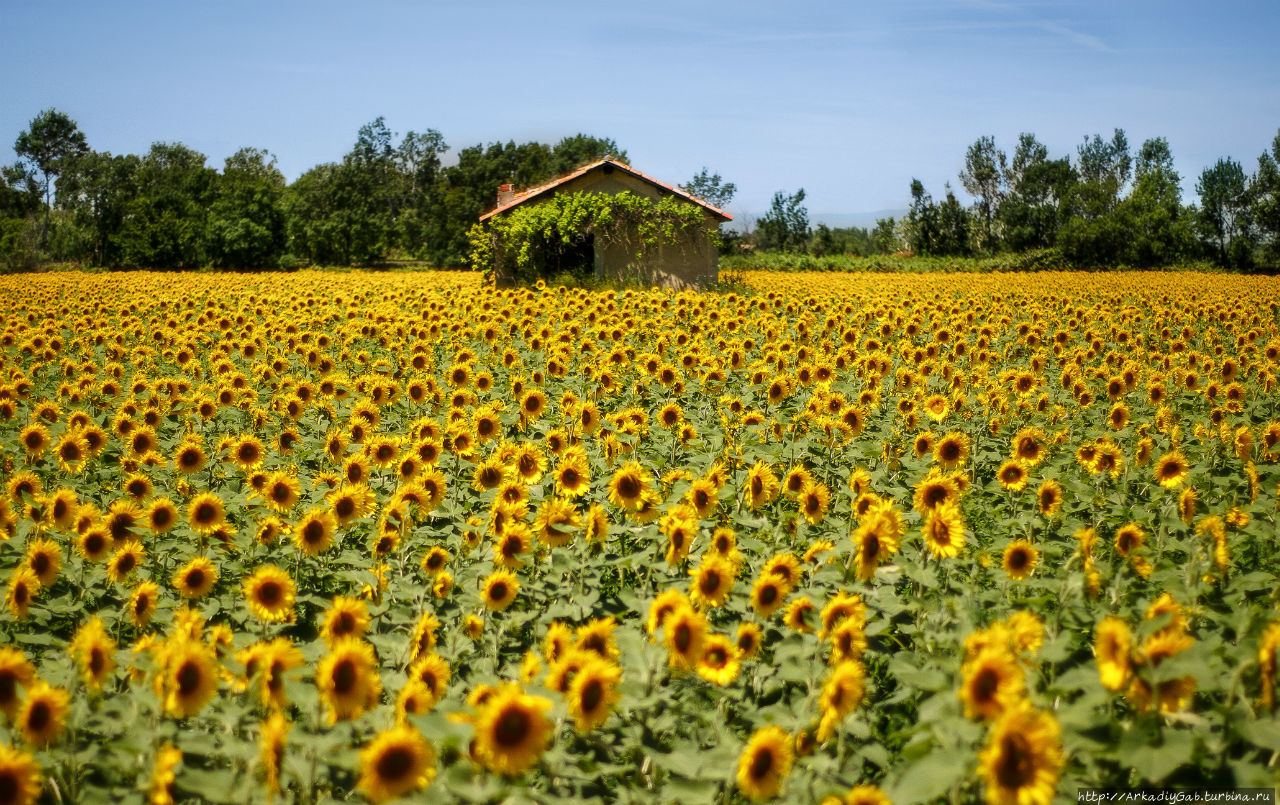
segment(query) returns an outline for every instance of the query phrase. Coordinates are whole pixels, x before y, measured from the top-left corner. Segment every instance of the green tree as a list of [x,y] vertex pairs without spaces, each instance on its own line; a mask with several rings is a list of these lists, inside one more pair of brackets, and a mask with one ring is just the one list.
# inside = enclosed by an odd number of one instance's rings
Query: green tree
[[31,175],[40,174],[34,186],[43,196],[45,210],[44,223],[41,230],[41,245],[47,241],[49,214],[51,209],[55,183],[68,160],[74,159],[88,150],[86,137],[71,118],[58,110],[52,108],[41,111],[30,123],[27,130],[20,133],[14,144],[14,150],[19,158],[19,166]]
[[611,156],[622,162],[627,162],[627,155],[612,139],[596,137],[580,133],[563,139],[553,147],[548,167],[549,175],[556,176],[570,172],[586,164],[599,160],[606,156]]
[[941,235],[938,209],[920,181],[913,177],[910,188],[912,201],[904,222],[905,239],[910,250],[920,255],[930,255],[936,253]]
[[1006,248],[1016,251],[1051,247],[1055,243],[1062,218],[1062,202],[1077,181],[1077,176],[1068,159],[1049,160],[1048,149],[1030,133],[1022,133],[1005,173],[1008,190],[997,211],[1003,242]]
[[1124,131],[1116,128],[1110,141],[1103,140],[1100,135],[1087,136],[1078,148],[1077,172],[1081,180],[1072,187],[1064,199],[1063,206],[1066,219],[1058,234],[1058,244],[1066,258],[1078,265],[1093,266],[1111,266],[1123,261],[1133,232],[1132,210],[1119,207],[1121,193],[1131,177],[1132,160]]
[[1195,187],[1200,199],[1198,224],[1203,237],[1221,265],[1243,266],[1249,262],[1251,220],[1250,215],[1250,192],[1249,181],[1240,163],[1223,157],[1214,166],[1204,169]]
[[285,181],[272,154],[256,148],[243,148],[226,159],[224,169],[217,182],[216,197],[209,210],[206,251],[212,265],[225,268],[273,268],[278,265],[286,244],[286,228],[283,198]]
[[[959,202],[948,183],[943,201],[937,208],[938,237],[935,246],[935,254],[950,256],[969,256],[973,253],[970,234],[972,222],[970,216]],[[980,208],[979,227],[984,226]]]
[[1265,259],[1272,265],[1280,265],[1280,131],[1272,141],[1270,152],[1264,151],[1259,158],[1257,171],[1254,178],[1251,200],[1251,217],[1262,245]]
[[114,156],[110,153],[91,151],[70,161],[59,183],[58,206],[68,214],[79,246],[74,253],[63,255],[65,259],[82,260],[98,266],[115,266],[121,263],[119,235],[130,203],[137,194],[136,177],[141,161],[136,155]]
[[870,236],[876,252],[882,254],[891,254],[900,251],[902,246],[902,240],[898,224],[894,217],[891,216],[885,219],[877,219],[875,226]]
[[159,268],[194,268],[206,262],[205,241],[209,209],[216,196],[217,172],[206,166],[206,156],[179,143],[155,143],[140,161],[134,174],[135,193],[126,206],[122,226],[113,236],[119,251],[119,259],[124,265]]
[[966,150],[964,167],[959,176],[965,190],[976,199],[980,229],[980,243],[983,250],[994,251],[997,245],[994,225],[995,215],[1003,196],[1004,174],[1007,160],[1005,154],[996,147],[994,137],[982,136]]
[[1122,219],[1132,224],[1125,260],[1130,265],[1149,267],[1173,264],[1186,256],[1193,246],[1194,238],[1190,221],[1181,202],[1180,176],[1173,167],[1173,158],[1167,141],[1162,136],[1145,141],[1137,154],[1133,190],[1120,204]]
[[679,185],[681,189],[693,196],[723,211],[734,197],[737,189],[734,183],[724,181],[719,173],[712,173],[705,166],[687,184]]
[[758,243],[762,248],[786,252],[802,252],[810,237],[807,210],[803,204],[806,192],[802,188],[790,196],[781,191],[776,192],[773,197],[770,210],[758,221],[756,235]]

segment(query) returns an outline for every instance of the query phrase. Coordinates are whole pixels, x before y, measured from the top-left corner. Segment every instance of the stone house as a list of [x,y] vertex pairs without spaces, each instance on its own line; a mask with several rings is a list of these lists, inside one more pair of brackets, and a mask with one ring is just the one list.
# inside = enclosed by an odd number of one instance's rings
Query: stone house
[[[558,193],[590,192],[612,194],[625,191],[657,201],[666,196],[675,196],[701,207],[707,227],[688,231],[675,243],[662,243],[645,251],[640,260],[636,260],[638,235],[633,233],[609,242],[598,241],[589,233],[584,233],[574,244],[552,256],[554,265],[560,269],[573,270],[616,281],[631,280],[642,284],[674,289],[707,287],[718,280],[718,252],[710,236],[721,223],[733,220],[731,216],[676,187],[653,178],[611,157],[606,157],[545,184],[518,191],[508,184],[499,187],[496,207],[479,218],[482,223],[522,205],[545,200]],[[513,284],[514,278],[499,271],[494,280],[500,286]]]

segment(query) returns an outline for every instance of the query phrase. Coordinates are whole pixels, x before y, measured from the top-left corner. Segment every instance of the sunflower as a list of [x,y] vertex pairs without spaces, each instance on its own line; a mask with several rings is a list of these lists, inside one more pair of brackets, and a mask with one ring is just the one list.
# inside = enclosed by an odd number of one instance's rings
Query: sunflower
[[598,503],[592,503],[585,516],[583,537],[587,543],[602,543],[607,541],[609,533],[609,522],[608,515],[604,507]]
[[603,618],[598,618],[580,626],[575,630],[574,643],[575,648],[595,654],[603,659],[616,662],[620,656],[614,632],[617,624],[614,616],[607,616]]
[[561,459],[554,474],[557,494],[572,498],[579,498],[589,490],[591,477],[589,464],[585,454],[578,447],[567,450]]
[[735,645],[740,659],[751,659],[755,657],[761,645],[763,636],[761,627],[757,624],[750,622],[744,622],[739,624],[738,630],[735,639]]
[[231,460],[243,471],[248,472],[261,464],[267,454],[262,441],[252,434],[247,434],[236,440],[231,447]]
[[440,625],[439,621],[431,611],[424,611],[415,624],[411,640],[410,662],[414,660],[420,655],[433,651],[436,645],[437,639],[436,633]]
[[819,742],[824,742],[832,736],[839,725],[861,702],[865,693],[865,671],[858,661],[850,659],[842,661],[833,668],[824,684],[819,704],[822,713],[816,737]]
[[992,727],[986,747],[980,752],[978,773],[986,785],[985,798],[988,805],[1049,805],[1054,799],[1064,758],[1058,723],[1050,713],[1035,710],[1029,703],[1024,702],[1007,711]]
[[618,689],[622,675],[621,669],[612,662],[598,657],[593,657],[584,662],[575,675],[567,693],[568,708],[579,732],[586,733],[604,724],[608,719],[615,705],[622,698]]
[[710,682],[722,686],[730,685],[738,674],[740,669],[739,652],[735,642],[726,636],[715,633],[706,635],[703,653],[696,666],[698,675]]
[[255,644],[237,654],[237,658],[244,667],[246,684],[256,679],[260,681],[259,698],[262,706],[282,710],[289,705],[285,694],[286,672],[304,665],[305,659],[301,651],[287,638],[276,638],[268,642]]
[[552,708],[552,702],[542,697],[525,694],[518,685],[506,684],[491,693],[480,708],[475,721],[475,757],[490,771],[503,774],[516,774],[532,766],[544,752],[553,735],[554,725],[545,714]]
[[333,543],[337,524],[335,516],[329,509],[313,508],[296,525],[294,531],[294,543],[301,551],[309,556],[315,556],[326,551]]
[[1024,539],[1019,539],[1009,544],[1003,552],[1002,566],[1006,574],[1013,580],[1021,581],[1027,578],[1032,574],[1040,559],[1040,553],[1030,542]]
[[197,495],[188,505],[188,520],[192,528],[202,534],[210,534],[225,522],[226,513],[223,501],[215,494],[208,492],[204,492]]
[[79,473],[91,452],[87,440],[82,432],[75,430],[69,430],[62,435],[54,446],[54,454],[57,458],[60,469],[65,473],[74,475]]
[[260,726],[260,760],[265,778],[265,784],[270,796],[281,793],[281,774],[287,737],[292,725],[282,712],[274,711]]
[[512,569],[522,567],[524,563],[521,556],[530,552],[533,542],[532,531],[524,523],[516,522],[504,528],[500,536],[496,537],[493,547],[495,564],[505,568]]
[[753,609],[762,617],[767,618],[783,606],[791,586],[776,576],[762,574],[756,581],[753,586],[750,598]]
[[73,525],[79,503],[76,491],[65,488],[59,488],[49,495],[47,502],[47,515],[55,527],[64,530],[70,530]]
[[[332,491],[327,496],[331,515],[336,527],[342,527],[369,514],[373,508],[372,492],[362,483],[347,483]],[[312,514],[320,510],[312,510]]]
[[1118,555],[1122,557],[1132,557],[1145,545],[1146,535],[1142,528],[1136,522],[1130,522],[1117,529],[1114,540],[1114,546]]
[[824,518],[830,503],[830,491],[825,484],[811,481],[797,496],[797,500],[800,513],[810,525],[816,525]]
[[748,508],[754,511],[767,504],[777,496],[780,486],[779,482],[769,465],[759,459],[749,470],[743,486],[743,492]]
[[399,726],[380,732],[360,753],[360,775],[357,788],[372,802],[381,803],[421,790],[430,784],[437,774],[435,752],[428,741],[413,727]]
[[519,581],[511,571],[504,569],[499,569],[488,576],[483,582],[481,596],[485,607],[490,610],[501,611],[509,607],[515,599],[520,587]]
[[496,455],[492,455],[477,464],[473,474],[472,489],[478,492],[494,489],[501,485],[506,477],[508,470],[501,460]]
[[893,805],[886,793],[876,785],[860,785],[850,789],[841,800],[842,805]]
[[855,660],[860,658],[868,646],[865,630],[865,623],[860,619],[850,618],[841,622],[830,631],[828,635],[831,645],[830,662],[834,664],[846,660]]
[[37,681],[27,692],[16,722],[25,742],[37,748],[42,748],[53,742],[63,730],[69,709],[69,695],[64,689],[52,687],[42,681]]
[[31,755],[6,745],[0,745],[0,790],[3,794],[6,805],[34,805],[41,791],[42,781],[39,765]]
[[859,525],[852,538],[855,544],[854,562],[858,579],[868,583],[874,576],[876,570],[882,562],[898,550],[902,532],[901,516],[893,506],[892,501],[880,501],[872,504],[871,508],[859,518]]
[[113,671],[116,665],[115,657],[116,644],[109,636],[100,618],[93,616],[78,628],[69,645],[68,650],[79,666],[89,687],[96,690],[100,688]]
[[202,555],[191,560],[177,570],[172,579],[173,585],[183,597],[191,599],[198,599],[208,594],[213,588],[219,577],[218,571],[212,561]]
[[260,567],[243,583],[243,594],[251,612],[260,620],[277,623],[292,622],[295,617],[294,606],[296,590],[294,581],[287,573],[274,565],[267,564]]
[[282,471],[275,471],[268,475],[262,488],[261,493],[267,504],[274,511],[284,513],[292,509],[300,498],[301,490],[298,479]]
[[773,798],[780,793],[784,781],[790,772],[794,757],[791,737],[779,726],[768,726],[755,731],[741,755],[737,764],[736,779],[738,788],[748,800],[761,801]]
[[934,461],[941,467],[948,470],[956,468],[967,461],[970,451],[970,440],[967,434],[957,431],[949,432],[938,439],[934,445],[933,452]]
[[39,458],[50,445],[51,439],[48,429],[42,424],[34,423],[24,428],[19,434],[19,441],[30,459]]
[[1163,456],[1155,462],[1154,474],[1155,480],[1163,487],[1167,489],[1176,489],[1186,481],[1189,475],[1189,466],[1186,459],[1180,451],[1174,451]]
[[1024,698],[1025,676],[1015,657],[1005,645],[993,644],[979,650],[962,665],[962,684],[957,694],[963,703],[965,716],[990,721]]
[[107,565],[107,574],[109,579],[115,583],[123,582],[132,572],[144,563],[146,554],[139,541],[131,539],[121,543]]
[[1063,502],[1063,490],[1060,484],[1054,479],[1046,479],[1040,485],[1037,491],[1037,503],[1040,513],[1047,518],[1054,517],[1061,509]]
[[1104,687],[1112,691],[1122,690],[1128,680],[1131,669],[1132,638],[1129,630],[1124,621],[1109,615],[1099,623],[1095,631],[1094,650],[1101,682]]
[[437,654],[420,654],[413,662],[408,671],[409,680],[421,686],[429,698],[425,703],[428,709],[443,698],[452,675],[452,670],[446,661]]
[[561,498],[548,497],[539,508],[533,523],[533,529],[542,543],[552,548],[561,547],[572,541],[575,533],[582,526],[580,514],[569,501]]
[[941,559],[958,556],[964,545],[965,537],[965,524],[958,505],[952,501],[926,512],[922,528],[925,544],[931,556]]
[[178,637],[169,639],[163,651],[162,670],[162,686],[165,710],[175,717],[186,718],[197,715],[216,694],[218,686],[218,668],[215,655],[212,649],[197,641]]
[[1135,705],[1139,712],[1148,712],[1154,708],[1162,713],[1175,712],[1183,709],[1189,704],[1197,686],[1195,678],[1189,675],[1153,682],[1148,678],[1164,661],[1185,651],[1194,645],[1195,639],[1180,630],[1165,629],[1149,636],[1134,657],[1132,679],[1127,694],[1128,699]]
[[20,703],[18,688],[30,686],[36,677],[35,668],[20,649],[4,646],[0,650],[0,710],[11,718],[15,717]]
[[716,509],[719,503],[718,488],[713,480],[706,478],[699,478],[692,481],[690,487],[686,493],[685,500],[695,511],[700,519],[708,519]]
[[435,577],[446,570],[451,557],[448,551],[444,548],[437,545],[430,548],[422,560],[421,565],[422,570],[430,577]]
[[139,583],[130,594],[125,606],[131,623],[136,627],[141,628],[146,626],[156,611],[160,592],[159,586],[154,582],[147,580]]
[[703,556],[699,566],[688,571],[693,580],[690,586],[690,599],[698,606],[718,607],[722,605],[733,586],[737,571],[736,566],[729,560],[721,555],[708,553]]
[[1001,486],[1005,489],[1012,492],[1018,492],[1026,487],[1029,479],[1026,466],[1020,459],[1009,459],[1002,463],[997,472],[997,478]]
[[22,620],[28,617],[30,604],[38,593],[41,587],[39,579],[30,567],[19,566],[12,573],[6,597],[6,605],[16,620]]
[[150,805],[172,805],[175,801],[172,788],[176,780],[176,768],[183,758],[182,752],[167,741],[157,752],[152,772],[150,795]]
[[319,662],[315,677],[317,686],[327,707],[329,723],[358,717],[366,710],[376,705],[381,695],[381,682],[379,677],[377,660],[370,645],[356,638],[348,638],[337,643]]
[[703,653],[708,626],[705,616],[690,607],[680,607],[667,616],[663,628],[669,662],[673,667],[686,671],[694,670]]
[[[646,630],[652,640],[656,639],[657,632],[664,627],[668,617],[678,609],[691,607],[690,601],[679,589],[668,589],[657,595],[650,604],[646,621]],[[548,651],[549,658],[553,658]]]
[[58,578],[58,574],[63,570],[63,549],[54,541],[41,538],[28,540],[26,561],[27,565],[40,581],[40,586],[51,587]]
[[153,499],[144,514],[145,519],[150,530],[155,534],[166,533],[176,525],[179,519],[179,513],[175,504],[166,497]]
[[608,500],[613,505],[634,512],[640,508],[643,501],[653,490],[652,481],[648,472],[637,462],[632,461],[619,468],[614,474],[608,484]]

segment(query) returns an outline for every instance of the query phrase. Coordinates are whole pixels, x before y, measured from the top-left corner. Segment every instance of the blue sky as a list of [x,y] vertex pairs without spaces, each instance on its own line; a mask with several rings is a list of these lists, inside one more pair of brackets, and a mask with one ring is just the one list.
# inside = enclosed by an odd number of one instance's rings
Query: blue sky
[[553,2],[428,3],[424,2],[24,2],[0,0],[0,161],[13,161],[12,141],[38,111],[52,105],[75,118],[96,150],[142,153],[155,141],[180,141],[204,153],[215,167],[242,145],[269,149],[290,181],[315,164],[342,158],[361,125],[382,114],[395,133],[436,128],[455,149],[493,140],[548,141],[579,132],[615,138],[640,171],[681,183],[705,165],[739,186],[731,212],[761,212],[776,190],[806,189],[810,214],[864,212],[906,206],[913,175],[938,198],[948,180],[957,188],[965,147],[987,133],[1010,152],[1021,131],[1035,132],[1055,156],[1072,153],[1084,135],[1124,127],[1134,148],[1151,135],[1167,137],[1189,194],[1200,169],[1229,154],[1251,170],[1280,125],[1280,2],[1034,2],[890,0],[886,2]]

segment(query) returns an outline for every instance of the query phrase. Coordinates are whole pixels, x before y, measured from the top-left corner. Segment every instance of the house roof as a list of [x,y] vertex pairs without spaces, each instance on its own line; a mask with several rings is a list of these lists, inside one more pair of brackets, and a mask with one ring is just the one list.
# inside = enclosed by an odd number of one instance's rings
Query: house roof
[[675,186],[665,183],[636,170],[627,164],[607,156],[602,159],[581,167],[570,173],[544,184],[516,192],[513,198],[480,216],[480,221],[484,221],[492,217],[536,198],[544,196],[557,188],[606,164],[673,194],[701,206],[724,221],[734,220],[732,216]]

